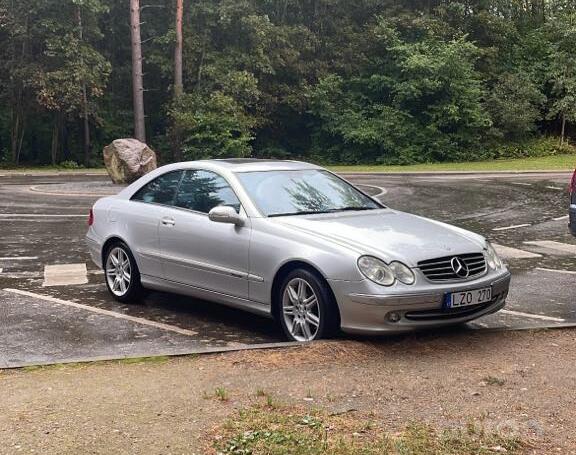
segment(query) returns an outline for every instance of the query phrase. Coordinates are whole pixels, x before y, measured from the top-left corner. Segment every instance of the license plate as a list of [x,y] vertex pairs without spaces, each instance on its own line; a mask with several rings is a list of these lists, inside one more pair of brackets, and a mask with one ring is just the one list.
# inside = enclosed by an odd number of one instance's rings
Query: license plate
[[457,308],[469,306],[476,305],[488,302],[492,299],[492,291],[491,287],[473,290],[457,292],[450,294],[447,300],[448,306],[450,308]]

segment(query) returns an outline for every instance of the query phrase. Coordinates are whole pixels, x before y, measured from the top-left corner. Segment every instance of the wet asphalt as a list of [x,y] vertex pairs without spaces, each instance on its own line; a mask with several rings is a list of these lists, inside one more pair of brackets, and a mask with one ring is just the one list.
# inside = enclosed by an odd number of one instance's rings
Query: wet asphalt
[[[101,196],[119,190],[109,183],[107,176],[85,174],[46,176],[22,175],[4,175],[0,173],[0,367],[95,358],[114,358],[202,351],[217,348],[238,348],[283,340],[270,320],[215,304],[170,294],[151,292],[140,305],[121,305],[107,294],[102,275],[90,261],[84,243],[89,207]],[[539,254],[539,258],[507,260],[514,277],[506,312],[486,317],[471,325],[471,329],[544,327],[576,322],[576,273],[576,257],[573,253],[526,244],[527,241],[555,241],[570,248],[576,241],[569,233],[567,223],[568,198],[566,189],[570,177],[568,173],[551,174],[387,175],[350,175],[346,177],[390,207],[443,221],[481,233],[497,244]],[[44,265],[86,263],[88,268],[88,284],[43,288]],[[135,318],[137,322],[66,305],[66,301]],[[185,330],[185,334],[139,323],[137,318]],[[5,289],[21,290],[48,297],[44,299],[14,293]]]

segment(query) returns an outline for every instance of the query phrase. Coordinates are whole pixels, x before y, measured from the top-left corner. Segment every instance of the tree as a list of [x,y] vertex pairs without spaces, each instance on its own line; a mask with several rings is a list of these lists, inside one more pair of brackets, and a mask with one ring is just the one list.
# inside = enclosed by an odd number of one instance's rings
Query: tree
[[174,56],[174,95],[177,100],[183,93],[183,29],[182,25],[183,19],[183,0],[176,0],[176,19],[175,23],[176,37]]
[[140,0],[130,0],[131,45],[132,47],[132,77],[133,99],[134,121],[134,134],[135,138],[142,142],[146,143],[145,115],[144,106],[144,97],[143,74],[141,38],[140,21]]
[[312,91],[312,112],[319,120],[315,137],[317,154],[325,152],[325,144],[330,144],[331,159],[349,162],[375,162],[400,164],[431,161],[474,159],[480,144],[482,135],[492,124],[482,105],[483,91],[480,75],[473,67],[479,50],[464,37],[446,41],[430,33],[413,42],[401,36],[399,28],[382,19],[373,30],[374,49],[372,58],[360,75],[347,78],[334,75],[324,78]]
[[[99,36],[99,31],[95,24],[95,17],[104,9],[98,0],[72,0],[67,5],[59,2],[58,18],[45,15],[44,20],[40,26],[44,41],[43,55],[33,83],[39,104],[53,114],[53,127],[51,149],[51,164],[58,164],[66,122],[69,117],[83,118],[83,131],[84,161],[88,166],[91,157],[90,138],[90,119],[96,114],[95,109],[89,102],[90,98],[99,98],[103,93],[111,70],[109,62],[86,40],[91,35]],[[82,11],[86,14],[84,22],[82,20]],[[68,17],[68,21],[63,21],[62,16]]]

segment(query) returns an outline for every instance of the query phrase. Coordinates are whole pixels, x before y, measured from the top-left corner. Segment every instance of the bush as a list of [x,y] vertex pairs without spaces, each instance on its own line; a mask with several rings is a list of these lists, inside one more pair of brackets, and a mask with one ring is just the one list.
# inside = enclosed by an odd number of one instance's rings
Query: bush
[[83,166],[74,161],[70,160],[66,160],[68,161],[64,161],[59,164],[58,167],[64,169],[68,169],[72,170],[75,169],[79,169],[83,168]]
[[513,159],[533,157],[576,154],[576,147],[566,143],[561,145],[559,139],[554,137],[544,137],[515,143],[501,144],[488,151],[486,159]]

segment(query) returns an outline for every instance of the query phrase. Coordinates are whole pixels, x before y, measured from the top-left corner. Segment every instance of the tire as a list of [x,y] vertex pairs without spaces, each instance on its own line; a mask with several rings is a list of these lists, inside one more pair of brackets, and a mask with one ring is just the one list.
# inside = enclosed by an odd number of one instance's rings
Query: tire
[[339,312],[331,292],[324,280],[308,270],[299,268],[294,270],[287,275],[279,288],[275,299],[277,307],[277,319],[287,339],[292,341],[307,342],[330,337],[336,334],[339,328]]
[[126,244],[122,242],[118,242],[111,245],[106,251],[104,259],[104,270],[106,286],[113,298],[118,301],[124,303],[139,303],[144,294],[144,290],[142,286],[140,274],[135,260],[130,250]]

